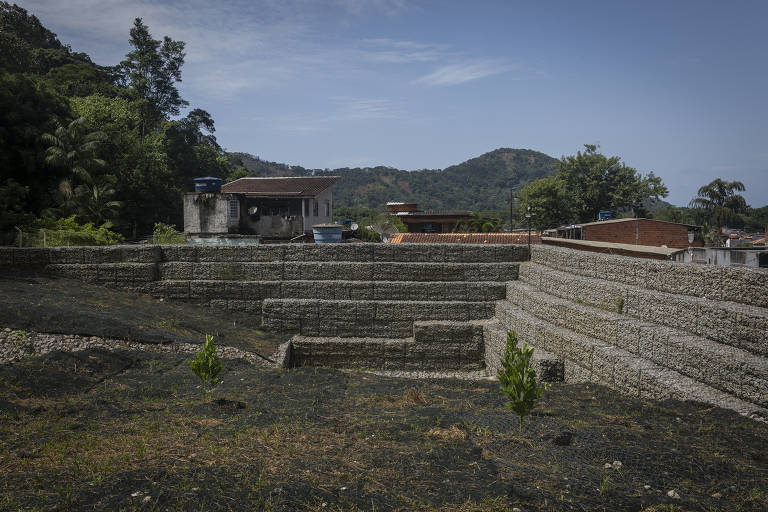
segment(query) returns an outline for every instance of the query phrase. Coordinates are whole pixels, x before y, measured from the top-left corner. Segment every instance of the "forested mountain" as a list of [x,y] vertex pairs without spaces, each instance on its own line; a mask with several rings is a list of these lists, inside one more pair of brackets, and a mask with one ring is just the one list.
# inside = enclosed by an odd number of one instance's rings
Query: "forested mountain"
[[245,165],[251,175],[269,176],[332,175],[342,176],[334,189],[335,203],[340,206],[359,206],[378,208],[388,201],[416,202],[424,209],[467,209],[475,211],[505,210],[509,208],[510,189],[518,190],[528,182],[552,174],[557,160],[542,153],[526,149],[500,148],[464,162],[441,170],[428,170],[408,171],[382,166],[370,168],[343,168],[331,170],[310,169],[264,161],[244,153],[233,154]]

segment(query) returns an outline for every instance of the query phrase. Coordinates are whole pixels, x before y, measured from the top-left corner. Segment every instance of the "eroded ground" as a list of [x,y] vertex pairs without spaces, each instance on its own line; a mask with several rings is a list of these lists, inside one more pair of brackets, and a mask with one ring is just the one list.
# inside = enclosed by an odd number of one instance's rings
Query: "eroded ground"
[[[700,404],[672,402],[651,405],[621,397],[599,386],[553,385],[519,435],[516,416],[506,409],[495,382],[409,381],[327,369],[279,370],[255,367],[243,361],[227,360],[223,383],[205,398],[188,366],[188,356],[93,350],[73,354],[57,352],[0,367],[0,434],[1,510],[52,510],[512,510],[756,510],[768,510],[766,447],[768,443],[767,425]],[[620,469],[603,467],[620,460]],[[680,499],[666,496],[674,490]]]

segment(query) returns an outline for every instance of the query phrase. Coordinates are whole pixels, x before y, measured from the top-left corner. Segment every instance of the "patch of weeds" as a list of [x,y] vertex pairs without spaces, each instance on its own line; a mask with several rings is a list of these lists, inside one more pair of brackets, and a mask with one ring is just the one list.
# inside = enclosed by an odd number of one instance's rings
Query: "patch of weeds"
[[422,405],[426,404],[426,399],[423,391],[416,387],[411,387],[406,393],[403,400],[405,403],[415,405]]
[[617,297],[615,300],[615,309],[617,313],[622,314],[624,313],[624,307],[625,299],[622,297]]
[[599,489],[600,496],[604,496],[609,492],[612,485],[612,481],[610,477],[606,474],[601,481]]

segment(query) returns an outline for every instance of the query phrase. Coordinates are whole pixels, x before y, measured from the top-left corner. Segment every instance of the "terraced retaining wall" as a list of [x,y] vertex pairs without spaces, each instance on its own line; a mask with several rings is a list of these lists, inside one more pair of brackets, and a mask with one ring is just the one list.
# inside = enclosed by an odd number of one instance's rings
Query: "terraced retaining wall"
[[626,393],[649,398],[691,398],[766,417],[768,395],[768,271],[697,265],[608,255],[549,246],[534,246],[530,263],[526,246],[443,244],[340,244],[336,245],[190,246],[137,246],[31,249],[0,248],[0,266],[41,267],[55,274],[141,290],[159,297],[200,302],[213,306],[261,314],[265,327],[295,333],[289,365],[319,365],[410,371],[438,370],[495,374],[504,349],[507,330],[516,330],[521,341],[536,347],[535,365],[544,380],[596,381]]
[[693,399],[731,408],[748,415],[768,418],[768,271],[675,263],[593,253],[540,245],[533,249],[531,261],[520,266],[519,280],[508,282],[506,298],[497,302],[494,323],[485,329],[486,362],[489,368],[503,354],[503,343],[498,331],[515,330],[522,340],[542,352],[564,360],[564,380],[598,382],[639,397]]

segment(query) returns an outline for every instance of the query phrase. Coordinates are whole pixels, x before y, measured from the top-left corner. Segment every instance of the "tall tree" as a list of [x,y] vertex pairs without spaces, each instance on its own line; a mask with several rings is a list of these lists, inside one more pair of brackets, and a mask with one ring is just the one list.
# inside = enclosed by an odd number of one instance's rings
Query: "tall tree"
[[[531,225],[537,231],[559,226],[571,222],[573,215],[573,203],[571,195],[566,190],[564,181],[554,176],[551,176],[533,181],[524,187],[520,193],[520,219],[526,227],[529,220]],[[524,216],[528,210],[529,205],[533,215],[527,220]]]
[[738,214],[746,211],[747,207],[745,199],[741,195],[735,193],[746,190],[744,184],[739,181],[734,181],[728,182],[718,178],[700,188],[697,193],[697,197],[692,199],[689,206],[693,208],[701,208],[708,211],[718,230],[724,226]]
[[624,164],[618,156],[607,157],[598,152],[599,146],[586,144],[584,153],[580,151],[574,156],[562,157],[556,176],[565,183],[565,187],[573,199],[575,221],[584,222],[596,221],[600,210],[618,211],[624,209],[632,209],[637,214],[641,212],[644,199],[666,197],[668,191],[660,179],[651,172],[646,176],[640,175],[637,170]]
[[164,118],[170,115],[179,115],[181,107],[188,105],[187,101],[181,98],[175,83],[181,82],[181,70],[185,57],[183,41],[174,41],[166,35],[162,41],[152,39],[148,28],[140,18],[136,18],[133,27],[130,31],[130,44],[133,49],[120,64],[122,82],[133,89],[138,97],[146,101],[142,112],[145,125],[143,131],[154,127]]

